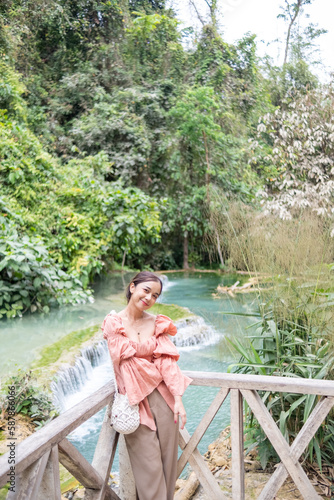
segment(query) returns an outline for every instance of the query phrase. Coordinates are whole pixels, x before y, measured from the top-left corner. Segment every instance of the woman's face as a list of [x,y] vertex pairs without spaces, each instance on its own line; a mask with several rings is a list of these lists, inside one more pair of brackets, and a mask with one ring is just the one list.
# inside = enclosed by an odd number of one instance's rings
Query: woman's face
[[160,294],[161,290],[161,286],[159,282],[153,281],[148,281],[137,284],[136,286],[131,282],[130,288],[131,296],[130,303],[134,305],[142,310],[148,309],[153,306]]

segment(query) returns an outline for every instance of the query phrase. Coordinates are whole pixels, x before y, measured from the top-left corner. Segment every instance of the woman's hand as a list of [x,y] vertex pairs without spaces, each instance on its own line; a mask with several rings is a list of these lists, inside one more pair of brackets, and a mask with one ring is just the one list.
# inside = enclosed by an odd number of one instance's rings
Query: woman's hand
[[185,425],[187,420],[186,416],[186,412],[183,405],[181,396],[174,396],[175,400],[174,411],[174,422],[177,423],[178,417],[179,414],[182,422],[181,429],[183,429]]

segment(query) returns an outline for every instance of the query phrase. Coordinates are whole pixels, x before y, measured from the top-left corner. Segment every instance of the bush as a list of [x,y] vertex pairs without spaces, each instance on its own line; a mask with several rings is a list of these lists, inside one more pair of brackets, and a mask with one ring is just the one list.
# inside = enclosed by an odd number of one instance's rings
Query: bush
[[[15,399],[15,413],[29,416],[38,429],[49,422],[59,414],[52,403],[49,395],[36,385],[37,381],[29,371],[26,375],[19,374],[11,378],[6,385],[15,386],[16,390]],[[4,401],[3,408],[6,412],[7,407]]]
[[17,228],[13,222],[0,215],[0,318],[5,317],[9,318],[22,315],[27,311],[33,312],[38,311],[48,312],[51,306],[86,302],[91,296],[91,290],[84,291],[81,282],[74,273],[70,274],[64,272],[50,257],[48,251],[40,237],[31,238],[19,232]]

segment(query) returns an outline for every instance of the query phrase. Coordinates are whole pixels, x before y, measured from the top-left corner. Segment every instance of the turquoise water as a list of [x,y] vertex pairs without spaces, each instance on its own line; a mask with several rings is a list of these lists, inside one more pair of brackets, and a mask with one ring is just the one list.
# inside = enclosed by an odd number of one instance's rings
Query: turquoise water
[[94,303],[81,304],[52,310],[49,314],[36,314],[26,315],[22,318],[15,318],[8,321],[0,319],[0,377],[16,372],[18,368],[27,369],[31,363],[36,357],[40,348],[53,343],[70,333],[74,331],[101,324],[104,317],[112,308],[121,309],[123,303],[117,295],[123,290],[127,281],[134,273],[122,275],[118,274],[103,278],[96,283],[97,292]]

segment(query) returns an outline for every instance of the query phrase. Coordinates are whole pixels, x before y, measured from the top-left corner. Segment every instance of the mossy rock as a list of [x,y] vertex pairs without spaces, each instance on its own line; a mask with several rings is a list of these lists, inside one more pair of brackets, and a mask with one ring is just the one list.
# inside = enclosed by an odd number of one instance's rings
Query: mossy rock
[[174,321],[180,320],[194,316],[194,314],[187,308],[183,307],[173,304],[167,304],[157,303],[149,310],[154,314],[161,314],[165,315],[169,317]]

